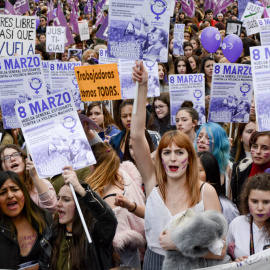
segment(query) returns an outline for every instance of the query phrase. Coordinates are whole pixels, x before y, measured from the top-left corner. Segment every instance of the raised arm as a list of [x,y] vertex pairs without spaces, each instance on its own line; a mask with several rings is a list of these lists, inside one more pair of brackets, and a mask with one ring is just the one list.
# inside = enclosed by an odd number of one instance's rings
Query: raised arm
[[134,81],[139,83],[138,96],[137,113],[132,115],[131,128],[131,137],[132,147],[134,151],[135,159],[137,167],[142,176],[143,182],[145,185],[147,198],[156,184],[155,170],[154,165],[151,159],[149,146],[145,137],[146,108],[145,104],[147,96],[148,86],[148,73],[144,66],[142,60],[140,63],[136,60],[136,66],[133,67],[133,72],[132,77]]

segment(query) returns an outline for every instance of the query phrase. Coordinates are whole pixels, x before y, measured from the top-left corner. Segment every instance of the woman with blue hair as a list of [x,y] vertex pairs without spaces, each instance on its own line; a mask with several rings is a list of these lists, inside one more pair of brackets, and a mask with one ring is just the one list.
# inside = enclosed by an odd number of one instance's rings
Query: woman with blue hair
[[217,160],[219,166],[221,177],[221,184],[226,193],[227,197],[231,197],[230,185],[231,173],[231,163],[229,160],[229,155],[230,145],[227,134],[223,128],[219,124],[211,122],[203,124],[197,132],[197,139],[194,146],[197,152],[207,151],[213,154]]

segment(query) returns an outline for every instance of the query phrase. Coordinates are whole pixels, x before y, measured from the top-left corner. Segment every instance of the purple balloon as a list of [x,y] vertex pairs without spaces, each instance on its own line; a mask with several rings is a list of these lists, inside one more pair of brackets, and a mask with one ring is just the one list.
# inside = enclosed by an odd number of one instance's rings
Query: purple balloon
[[205,50],[211,53],[215,53],[220,46],[221,40],[221,36],[217,28],[213,27],[208,27],[204,29],[201,34],[201,43]]
[[36,29],[37,29],[40,23],[40,19],[37,15],[36,17]]
[[224,38],[222,45],[222,51],[225,57],[232,63],[234,63],[239,58],[241,54],[243,49],[243,45],[242,41],[239,36],[238,36],[234,34],[230,34]]

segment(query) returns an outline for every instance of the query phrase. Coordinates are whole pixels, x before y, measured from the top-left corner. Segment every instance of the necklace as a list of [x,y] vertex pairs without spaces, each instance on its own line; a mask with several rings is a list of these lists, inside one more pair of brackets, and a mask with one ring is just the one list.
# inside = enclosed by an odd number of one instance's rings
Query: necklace
[[169,194],[167,187],[166,185],[165,187],[168,194],[169,195],[170,195],[170,201],[171,199],[171,201],[174,208],[180,198],[181,196],[175,201],[176,200],[174,200],[172,195]]

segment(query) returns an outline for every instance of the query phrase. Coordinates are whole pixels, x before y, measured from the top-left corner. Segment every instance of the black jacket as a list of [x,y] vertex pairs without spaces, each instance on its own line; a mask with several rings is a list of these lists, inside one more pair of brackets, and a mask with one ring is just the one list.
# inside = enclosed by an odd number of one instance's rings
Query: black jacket
[[233,202],[237,205],[238,205],[240,199],[240,195],[242,190],[243,185],[248,178],[251,171],[252,163],[252,159],[248,158],[246,158],[242,160],[233,164],[232,173],[231,185]]
[[[18,267],[19,262],[20,258],[20,249],[18,241],[16,236],[15,233],[13,233],[6,227],[4,223],[0,222],[0,269],[17,269]],[[51,214],[47,211],[45,209],[45,218],[46,226],[49,227],[51,223],[52,224],[53,220]],[[38,231],[38,228],[33,228],[37,231]],[[46,229],[46,227],[43,232],[44,234]]]
[[[112,260],[113,240],[117,225],[117,220],[112,210],[109,205],[98,196],[87,184],[83,184],[87,192],[84,198],[77,194],[78,199],[85,205],[90,212],[94,218],[93,225],[91,228],[88,228],[92,239],[92,244],[88,244],[86,249],[82,255],[85,261],[84,264],[88,266],[92,270],[105,270],[110,269],[114,267],[113,258]],[[50,263],[51,262],[54,243],[57,235],[57,229],[55,225],[53,225],[47,231],[41,241],[41,245],[42,249],[40,260],[40,269],[45,270],[49,269]]]

